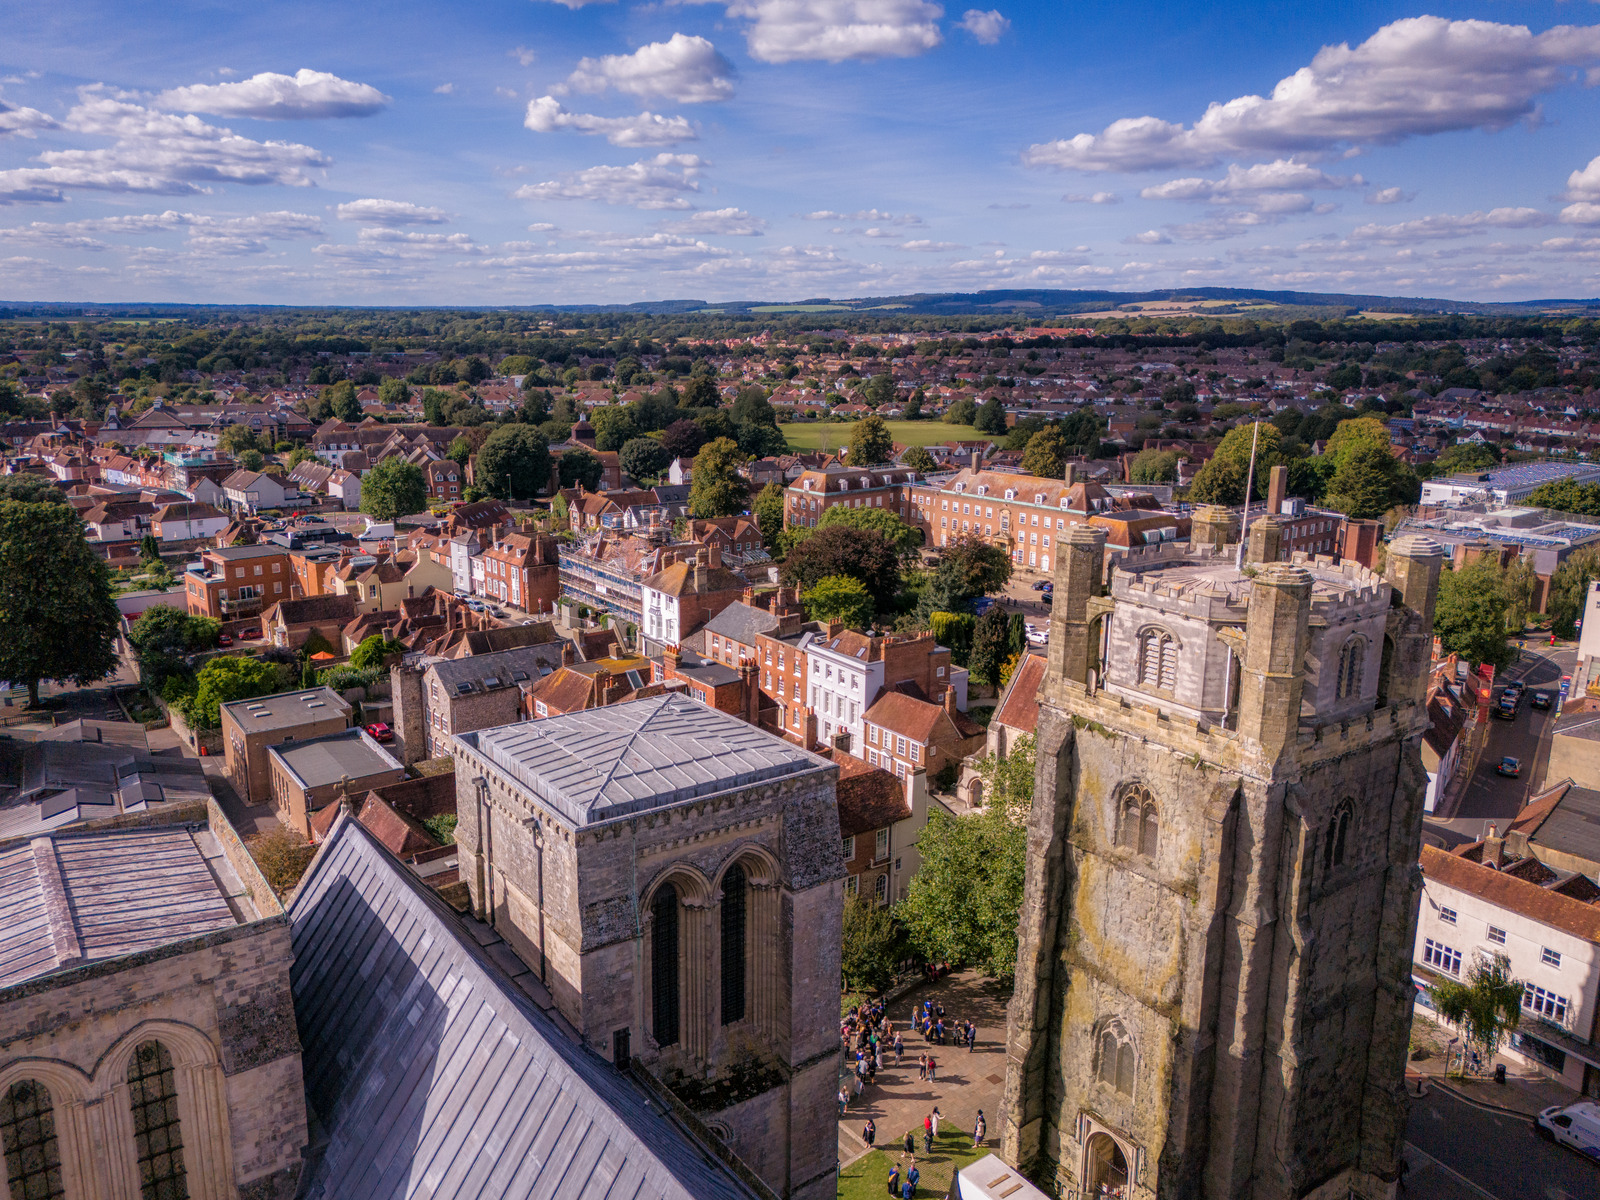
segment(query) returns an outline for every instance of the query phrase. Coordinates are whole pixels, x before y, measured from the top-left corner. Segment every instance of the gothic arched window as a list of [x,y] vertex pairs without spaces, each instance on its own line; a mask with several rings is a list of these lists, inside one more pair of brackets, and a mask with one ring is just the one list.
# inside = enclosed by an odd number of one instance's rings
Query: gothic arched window
[[652,1031],[658,1046],[676,1045],[679,1039],[678,912],[678,892],[670,882],[658,889],[651,906],[652,926],[651,972],[652,976]]
[[741,866],[734,864],[727,869],[722,881],[720,915],[721,951],[721,1024],[728,1025],[743,1019],[745,1012],[746,947],[745,942],[747,877]]
[[188,1192],[173,1062],[169,1051],[161,1042],[152,1040],[139,1044],[129,1062],[127,1077],[134,1129],[142,1200],[187,1200]]
[[1134,1091],[1137,1065],[1136,1051],[1132,1038],[1120,1021],[1113,1019],[1104,1026],[1099,1035],[1096,1046],[1096,1076],[1099,1081],[1112,1087],[1118,1092],[1131,1097]]
[[1323,861],[1324,871],[1345,863],[1350,826],[1353,820],[1353,804],[1347,798],[1336,807],[1325,830],[1323,849]]
[[1138,670],[1140,685],[1170,691],[1175,690],[1179,645],[1175,637],[1167,630],[1154,626],[1140,633]]
[[1346,641],[1341,652],[1338,671],[1336,695],[1340,700],[1360,697],[1367,647],[1364,637],[1356,635]]
[[1155,802],[1149,791],[1140,784],[1127,788],[1119,805],[1118,816],[1117,845],[1133,850],[1147,857],[1154,857],[1159,843],[1159,814]]
[[8,1190],[6,1195],[24,1200],[54,1200],[65,1195],[58,1141],[55,1129],[52,1098],[46,1085],[34,1080],[21,1080],[11,1084],[0,1096],[0,1141],[3,1145]]

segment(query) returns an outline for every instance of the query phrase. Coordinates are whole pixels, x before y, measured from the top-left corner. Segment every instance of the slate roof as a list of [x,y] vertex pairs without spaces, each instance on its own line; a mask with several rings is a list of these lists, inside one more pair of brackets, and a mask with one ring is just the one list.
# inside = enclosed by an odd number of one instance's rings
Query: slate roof
[[755,646],[757,634],[770,632],[780,626],[780,620],[769,611],[751,606],[739,601],[728,605],[705,626],[702,632],[732,639],[740,645]]
[[679,695],[670,694],[459,735],[457,739],[478,750],[499,770],[575,826],[584,826],[685,802],[694,798],[813,771],[828,765],[817,756],[734,717]]
[[192,834],[185,828],[127,829],[95,834],[43,836],[0,853],[0,987],[80,964],[119,957],[240,923],[196,839],[210,834]]
[[[1550,804],[1548,813],[1535,824],[1530,822],[1526,827],[1532,844],[1593,862],[1600,861],[1600,792],[1572,785]],[[1518,826],[1522,825],[1530,810],[1525,808],[1518,818]]]
[[328,1134],[327,1145],[312,1153],[299,1193],[306,1200],[428,1197],[437,1200],[753,1200],[753,1193],[661,1111],[659,1102],[573,1039],[513,984],[449,909],[389,856],[362,825],[342,813],[289,907],[295,960],[291,978],[309,1103]]
[[538,645],[471,655],[461,658],[441,660],[431,664],[436,678],[449,695],[461,694],[462,684],[470,691],[484,691],[538,680],[560,665],[560,643]]

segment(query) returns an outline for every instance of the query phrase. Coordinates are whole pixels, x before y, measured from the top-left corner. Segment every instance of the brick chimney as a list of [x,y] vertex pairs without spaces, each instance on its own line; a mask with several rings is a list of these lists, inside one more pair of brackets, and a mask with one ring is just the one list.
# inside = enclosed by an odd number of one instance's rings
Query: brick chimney
[[745,708],[744,717],[751,725],[759,725],[760,695],[758,680],[758,664],[752,659],[747,659],[741,665],[740,671],[743,685],[743,696]]
[[1063,479],[1065,486],[1069,488],[1075,485],[1076,479],[1076,463],[1069,463],[1065,464]]
[[1496,824],[1490,824],[1483,840],[1483,847],[1482,860],[1483,865],[1499,869],[1504,861],[1504,850],[1505,840],[1499,836]]
[[755,596],[753,587],[748,586],[744,588],[741,599],[742,603],[748,607],[754,607]]
[[947,684],[942,698],[945,711],[953,717],[959,711],[957,705],[957,694],[955,688]]
[[664,676],[669,677],[679,669],[681,658],[681,649],[679,643],[673,643],[665,648],[663,655]]
[[1271,468],[1267,506],[1269,513],[1276,515],[1282,513],[1287,491],[1288,466],[1280,464]]
[[561,666],[570,666],[574,660],[574,647],[572,641],[564,641],[561,650]]
[[710,569],[719,569],[721,566],[721,547],[719,543],[713,542],[708,545],[706,553],[707,557],[707,564]]
[[832,738],[832,747],[841,753],[849,753],[851,738],[850,731],[841,728]]

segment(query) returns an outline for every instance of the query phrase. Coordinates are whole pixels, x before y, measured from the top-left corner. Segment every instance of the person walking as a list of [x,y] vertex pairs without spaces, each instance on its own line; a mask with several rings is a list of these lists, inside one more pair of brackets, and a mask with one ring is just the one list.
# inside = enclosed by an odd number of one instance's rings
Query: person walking
[[897,1032],[894,1036],[893,1049],[895,1064],[897,1068],[901,1065],[903,1050],[901,1035]]
[[906,1155],[911,1156],[914,1163],[915,1140],[913,1132],[908,1130],[904,1137],[904,1151]]
[[936,1082],[936,1060],[930,1055],[927,1059],[927,1080],[930,1082]]
[[933,1139],[931,1125],[925,1124],[924,1131],[924,1146],[925,1154],[931,1154]]
[[840,1119],[844,1116],[848,1105],[848,1095],[844,1086],[841,1085],[838,1092],[837,1099]]
[[966,1031],[967,1048],[971,1054],[975,1046],[977,1032],[975,1024],[968,1020]]
[[889,1197],[893,1200],[898,1200],[900,1189],[900,1172],[898,1163],[892,1163],[888,1177],[887,1192]]
[[863,1140],[868,1146],[870,1151],[874,1146],[876,1134],[875,1123],[870,1117],[863,1126],[862,1135]]
[[919,1081],[926,1081],[927,1077],[927,1058],[926,1054],[920,1054],[918,1058],[919,1068]]
[[986,1135],[986,1121],[983,1112],[980,1108],[975,1119],[973,1136],[975,1149],[982,1146]]
[[938,1137],[938,1129],[942,1114],[936,1105],[932,1111],[930,1119],[931,1121],[931,1132],[934,1137]]

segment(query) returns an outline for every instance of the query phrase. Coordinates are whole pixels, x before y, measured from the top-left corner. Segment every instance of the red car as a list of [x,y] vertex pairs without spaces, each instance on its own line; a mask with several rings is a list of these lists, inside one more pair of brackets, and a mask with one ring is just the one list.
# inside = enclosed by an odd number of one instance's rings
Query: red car
[[218,634],[217,645],[220,647],[227,647],[232,646],[234,640],[230,634],[223,632]]
[[376,741],[382,743],[392,742],[394,736],[393,732],[388,724],[379,722],[366,725],[365,732]]

